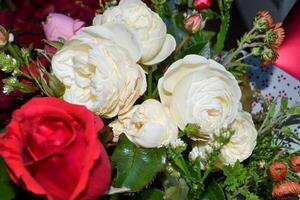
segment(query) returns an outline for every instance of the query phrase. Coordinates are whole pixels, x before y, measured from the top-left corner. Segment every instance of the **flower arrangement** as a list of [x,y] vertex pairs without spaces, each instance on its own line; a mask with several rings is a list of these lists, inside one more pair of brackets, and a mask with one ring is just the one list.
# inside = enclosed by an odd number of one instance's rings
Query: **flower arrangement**
[[[218,13],[210,8],[211,0],[177,1],[156,0],[148,1],[133,0],[109,1],[54,1],[34,1],[29,6],[25,3],[2,5],[15,10],[0,14],[1,27],[0,32],[0,67],[2,80],[0,102],[1,114],[0,155],[0,195],[2,200],[19,199],[80,200],[111,199],[137,199],[158,200],[207,199],[211,200],[232,199],[274,199],[297,198],[300,193],[300,152],[295,145],[300,144],[300,137],[291,127],[300,124],[300,107],[299,100],[292,106],[287,98],[271,101],[266,100],[256,88],[250,87],[246,71],[251,66],[244,61],[250,56],[259,57],[264,68],[278,58],[277,51],[284,39],[284,31],[280,23],[275,23],[267,11],[258,12],[253,21],[253,28],[240,39],[234,49],[224,49],[224,43],[229,29],[231,0],[218,0]],[[20,22],[18,9],[23,9],[27,6],[39,8],[36,18]],[[205,25],[212,20],[220,21],[219,32],[208,30]],[[260,103],[262,109],[254,114],[251,106],[254,100]],[[35,27],[38,32],[34,37],[28,36],[33,34],[27,27]],[[1,21],[1,15],[17,17]]]

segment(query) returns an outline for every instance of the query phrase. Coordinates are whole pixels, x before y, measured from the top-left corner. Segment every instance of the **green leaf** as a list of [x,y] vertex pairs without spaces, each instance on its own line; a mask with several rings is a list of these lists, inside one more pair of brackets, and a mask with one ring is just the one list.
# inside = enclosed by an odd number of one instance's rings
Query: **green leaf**
[[289,98],[285,97],[281,99],[280,112],[283,112],[281,113],[285,112],[288,106],[288,99]]
[[300,115],[300,105],[297,105],[289,109],[288,114],[293,115]]
[[186,183],[183,179],[179,179],[179,181],[175,183],[177,184],[175,185],[170,187],[166,190],[164,199],[167,200],[182,200],[187,199],[187,197],[189,189]]
[[300,137],[288,127],[286,126],[285,126],[281,128],[280,131],[288,135],[289,135],[289,137],[294,139],[298,141],[299,143],[300,141]]
[[208,60],[211,56],[211,51],[210,44],[208,41],[202,49],[201,48],[200,55],[201,55],[207,58]]
[[212,179],[207,186],[203,195],[201,199],[204,200],[221,200],[226,199],[223,191],[219,184],[213,179]]
[[1,200],[12,200],[15,196],[15,192],[14,188],[6,171],[6,168],[4,162],[2,158],[0,158],[0,194]]
[[57,48],[55,49],[59,50],[63,47],[64,43],[59,41],[53,41],[43,40],[45,43],[52,47]]
[[130,188],[133,192],[141,190],[141,189],[152,181],[158,172],[162,171],[165,165],[165,161],[166,157],[165,150],[161,148],[144,148],[138,147],[134,144],[128,140],[128,138],[124,135],[122,135],[120,140],[111,157],[112,164],[116,166],[117,171],[117,175],[114,181],[114,187],[125,187]]
[[152,190],[148,190],[144,192],[139,193],[138,198],[137,196],[137,200],[163,200],[164,198],[164,192],[160,190],[156,189],[150,189]]
[[259,131],[260,131],[269,123],[271,118],[273,117],[275,113],[275,109],[277,104],[276,105],[276,101],[274,101],[271,105],[269,109],[269,111],[266,116],[260,128],[259,127]]
[[223,170],[225,177],[226,175],[226,179],[224,182],[225,187],[226,185],[226,190],[229,191],[233,192],[241,185],[246,181],[247,177],[247,171],[239,161],[237,161],[234,166],[223,166],[222,170]]

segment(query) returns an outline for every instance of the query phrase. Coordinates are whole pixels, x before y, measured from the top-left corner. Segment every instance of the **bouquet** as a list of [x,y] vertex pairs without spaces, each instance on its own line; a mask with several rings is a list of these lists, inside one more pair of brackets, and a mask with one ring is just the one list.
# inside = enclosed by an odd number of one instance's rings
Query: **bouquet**
[[[233,0],[212,1],[216,9],[210,8],[210,0],[180,0],[172,1],[162,0],[78,1],[43,1],[1,2],[6,11],[0,12],[1,27],[0,32],[1,107],[0,152],[0,200],[21,199],[72,200],[119,199],[169,200],[198,199],[220,200],[227,199],[297,199],[300,194],[300,154],[299,150],[300,138],[295,128],[300,125],[300,101],[291,102],[287,97],[266,99],[258,89],[250,85],[246,71],[252,67],[247,61],[248,56],[257,57],[265,69],[278,58],[277,52],[284,38],[284,31],[281,23],[276,23],[267,11],[259,11],[253,21],[253,27],[238,40],[236,48],[226,49],[224,45],[230,26],[230,10]],[[208,29],[212,21],[220,23],[218,31]],[[253,101],[260,105],[260,110],[252,110]]]

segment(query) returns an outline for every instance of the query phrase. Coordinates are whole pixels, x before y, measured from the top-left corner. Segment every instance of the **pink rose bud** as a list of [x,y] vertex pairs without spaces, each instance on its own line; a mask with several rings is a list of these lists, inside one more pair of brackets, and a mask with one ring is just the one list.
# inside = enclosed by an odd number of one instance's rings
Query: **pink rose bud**
[[9,35],[5,28],[4,27],[0,25],[0,47],[2,47],[6,45],[8,41],[8,37]]
[[194,0],[194,4],[193,2],[194,7],[196,10],[200,11],[208,7],[210,7],[210,0]]
[[201,15],[197,14],[193,14],[188,16],[187,16],[184,21],[184,25],[185,29],[188,33],[193,34],[197,32],[198,31],[203,28],[202,18]]
[[54,13],[50,13],[47,18],[46,23],[43,24],[43,27],[47,40],[52,41],[58,41],[60,37],[66,40],[67,40],[71,37],[84,26],[84,22],[76,19],[77,20],[72,19],[72,18],[62,14]]

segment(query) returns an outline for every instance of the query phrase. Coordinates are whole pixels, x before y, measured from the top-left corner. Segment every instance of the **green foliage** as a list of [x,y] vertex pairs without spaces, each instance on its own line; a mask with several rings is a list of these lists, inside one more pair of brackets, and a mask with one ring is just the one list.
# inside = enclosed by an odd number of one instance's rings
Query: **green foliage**
[[116,167],[117,171],[117,175],[114,180],[114,187],[126,187],[131,189],[131,191],[135,192],[140,190],[147,185],[153,180],[157,173],[164,169],[165,163],[165,150],[157,148],[152,149],[148,148],[148,149],[137,147],[136,145],[129,141],[127,137],[123,135],[120,140],[111,157],[112,165]]
[[164,192],[160,190],[156,189],[150,189],[152,190],[148,190],[140,193],[139,194],[135,199],[140,200],[163,200],[164,198]]
[[229,26],[230,18],[230,10],[233,0],[218,0],[219,9],[220,9],[221,18],[221,22],[220,29],[217,36],[217,41],[214,47],[215,52],[219,52],[224,48],[224,44],[228,30]]
[[245,168],[243,168],[243,166],[238,160],[233,166],[227,165],[229,166],[223,166],[222,171],[223,169],[224,174],[226,177],[225,182],[224,180],[224,185],[227,191],[232,192],[236,191],[246,180],[247,178],[247,172]]
[[200,198],[203,200],[221,200],[225,199],[225,196],[223,191],[220,185],[213,179],[211,179],[211,181],[207,184],[206,189],[202,197]]
[[12,200],[15,196],[15,192],[14,188],[6,171],[6,168],[4,163],[1,157],[0,159],[0,194],[1,200]]
[[174,178],[172,186],[170,186],[166,189],[165,196],[165,200],[180,200],[187,199],[188,192],[189,190],[188,186],[184,180],[185,179],[178,179]]

